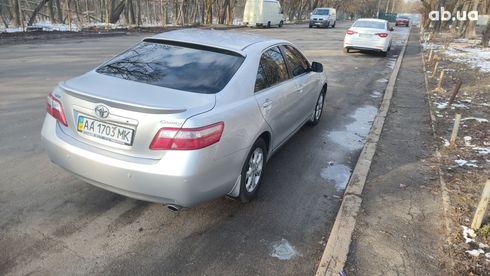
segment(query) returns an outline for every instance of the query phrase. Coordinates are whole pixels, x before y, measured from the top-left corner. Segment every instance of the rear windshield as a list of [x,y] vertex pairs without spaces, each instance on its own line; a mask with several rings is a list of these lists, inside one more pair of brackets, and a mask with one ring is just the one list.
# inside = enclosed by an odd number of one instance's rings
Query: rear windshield
[[216,93],[222,90],[230,80],[243,62],[244,58],[237,53],[229,52],[213,48],[190,44],[184,44],[172,42],[164,42],[152,40],[140,43],[96,69],[96,72],[107,75],[116,77],[127,80],[135,81],[168,88],[199,93],[210,94]]
[[353,27],[362,28],[366,28],[381,29],[385,29],[385,24],[384,22],[374,21],[367,21],[359,20],[361,21],[356,21],[353,26]]
[[329,15],[329,10],[327,9],[316,9],[315,11],[314,9],[313,15]]
[[398,19],[409,19],[409,17],[405,16],[399,16]]

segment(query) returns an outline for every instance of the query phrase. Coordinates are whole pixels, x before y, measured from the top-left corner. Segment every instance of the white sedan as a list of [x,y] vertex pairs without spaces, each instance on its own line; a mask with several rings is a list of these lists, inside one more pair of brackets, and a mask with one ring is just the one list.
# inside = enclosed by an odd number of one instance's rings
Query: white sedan
[[391,48],[392,40],[392,34],[393,28],[390,28],[388,21],[380,19],[373,19],[363,18],[355,21],[353,25],[346,31],[343,48],[345,52],[349,53],[350,49],[376,51],[381,52],[385,57]]

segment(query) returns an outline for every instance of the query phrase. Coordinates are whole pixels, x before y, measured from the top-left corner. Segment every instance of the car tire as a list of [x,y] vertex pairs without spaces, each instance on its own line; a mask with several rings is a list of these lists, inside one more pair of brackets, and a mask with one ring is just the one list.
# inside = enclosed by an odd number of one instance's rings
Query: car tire
[[313,126],[318,125],[319,122],[322,116],[323,112],[324,105],[326,93],[326,89],[324,86],[321,91],[315,104],[313,116],[312,120],[309,121],[309,125]]
[[314,27],[310,24],[309,27],[310,28]]
[[382,51],[381,54],[382,57],[386,57],[388,54],[388,50],[386,51]]
[[248,202],[257,196],[258,191],[263,178],[267,157],[267,146],[265,142],[262,138],[259,138],[253,145],[246,159],[242,168],[241,174],[240,191],[239,197],[240,201],[244,202]]
[[281,20],[278,26],[280,27],[278,28],[282,28],[283,24],[283,21]]
[[267,24],[267,28],[270,28],[271,26],[271,24],[270,20]]
[[336,22],[335,20],[332,26],[332,28],[335,28],[336,24]]
[[344,53],[349,53],[350,51],[351,50],[347,47],[344,47],[343,50]]

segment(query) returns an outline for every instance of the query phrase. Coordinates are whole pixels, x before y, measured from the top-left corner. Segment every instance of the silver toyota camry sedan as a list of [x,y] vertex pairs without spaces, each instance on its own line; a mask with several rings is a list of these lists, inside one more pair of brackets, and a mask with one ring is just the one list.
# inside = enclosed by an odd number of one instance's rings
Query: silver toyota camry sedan
[[225,31],[188,29],[163,33],[146,39],[89,72],[75,78],[61,82],[47,98],[47,114],[41,132],[49,156],[52,161],[87,182],[104,189],[137,199],[166,204],[172,210],[188,207],[225,195],[235,197],[245,202],[255,197],[260,186],[266,163],[273,153],[306,123],[317,124],[321,117],[327,86],[322,64],[315,62],[311,63],[290,42],[244,33]]

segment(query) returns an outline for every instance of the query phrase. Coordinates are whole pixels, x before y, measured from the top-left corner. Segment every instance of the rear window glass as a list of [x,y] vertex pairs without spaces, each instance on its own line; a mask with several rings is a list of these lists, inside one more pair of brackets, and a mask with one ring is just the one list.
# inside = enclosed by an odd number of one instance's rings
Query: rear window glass
[[362,21],[356,21],[353,26],[353,27],[364,28],[383,29],[385,29],[385,24],[384,22],[372,21],[364,21],[360,20]]
[[230,80],[243,62],[244,58],[236,53],[218,50],[218,49],[189,44],[181,44],[173,42],[160,42],[156,43],[152,41],[150,42],[142,42],[106,63],[97,69],[96,72],[107,75],[117,77],[122,79],[140,82],[167,88],[207,94],[211,94],[216,93],[222,90]]
[[329,15],[329,10],[327,9],[316,9],[315,11],[314,9],[313,15]]

